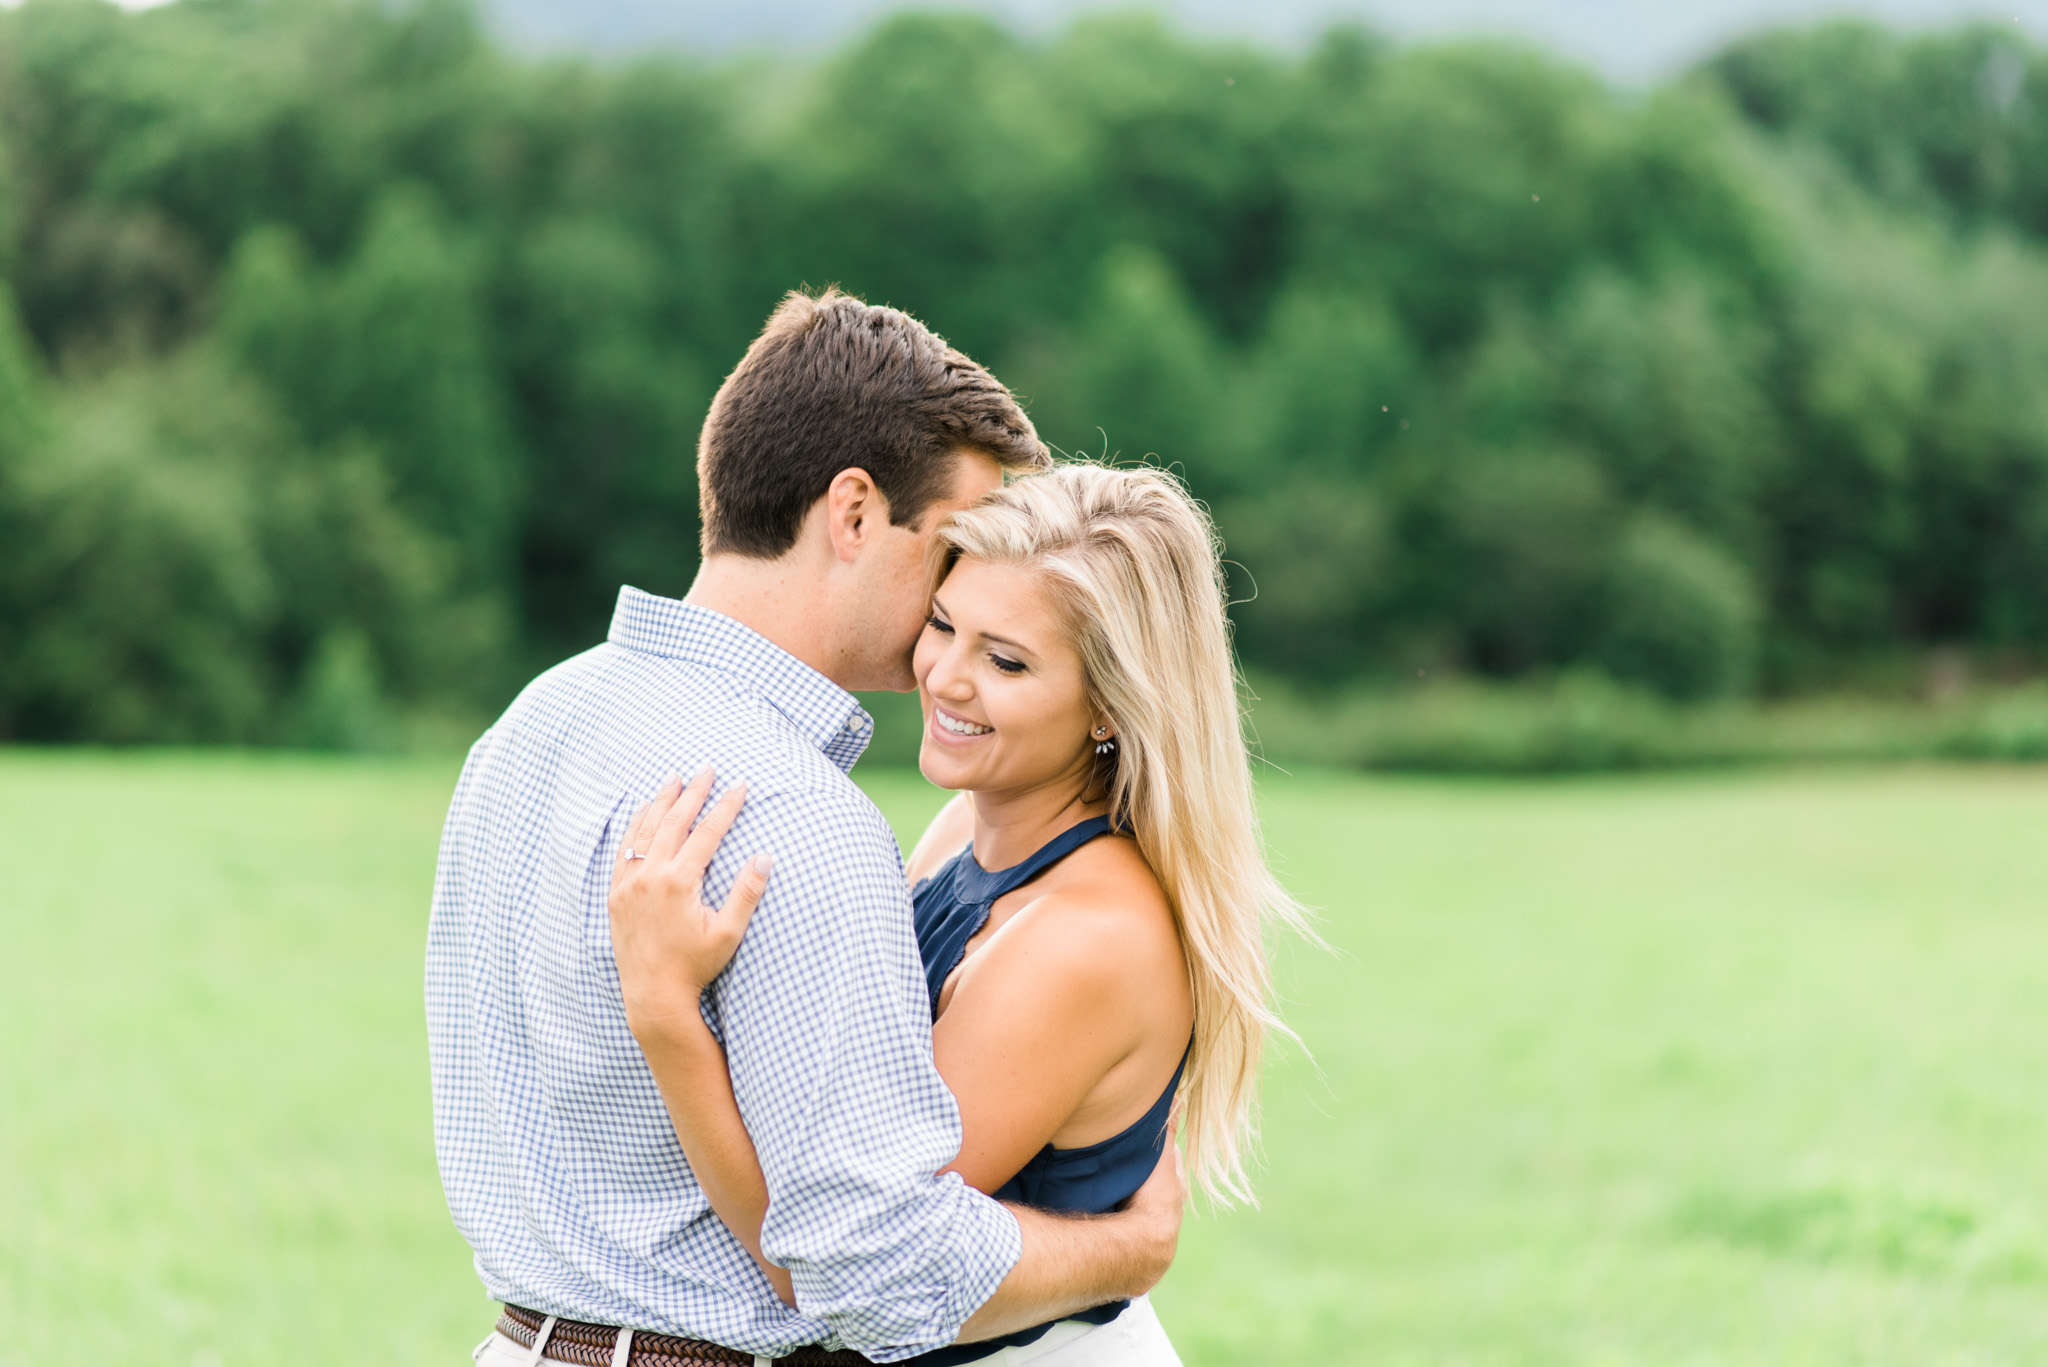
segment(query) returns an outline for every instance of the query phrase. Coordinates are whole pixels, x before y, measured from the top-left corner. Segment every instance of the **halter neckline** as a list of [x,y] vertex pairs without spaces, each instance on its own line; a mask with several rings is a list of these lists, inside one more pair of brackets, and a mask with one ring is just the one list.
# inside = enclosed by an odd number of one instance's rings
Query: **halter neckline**
[[1067,828],[1015,865],[992,871],[981,866],[971,846],[963,854],[955,874],[955,885],[965,902],[990,902],[1027,883],[1083,845],[1111,831],[1114,825],[1107,815],[1085,819]]

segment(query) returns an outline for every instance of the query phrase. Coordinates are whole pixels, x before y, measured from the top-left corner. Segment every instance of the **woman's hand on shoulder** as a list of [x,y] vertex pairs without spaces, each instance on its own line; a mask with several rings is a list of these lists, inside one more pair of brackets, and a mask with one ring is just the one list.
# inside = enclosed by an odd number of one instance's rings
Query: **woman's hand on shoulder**
[[930,876],[971,842],[974,829],[974,810],[969,796],[964,792],[956,794],[933,819],[906,861],[906,873],[913,886]]
[[715,777],[708,767],[686,786],[672,777],[638,813],[621,844],[614,867],[608,903],[612,941],[629,1025],[637,1037],[701,1021],[697,1007],[703,991],[731,961],[765,889],[771,863],[769,855],[758,855],[742,870],[722,907],[714,910],[703,902],[703,878],[710,861],[745,803],[746,785],[736,785],[698,820]]

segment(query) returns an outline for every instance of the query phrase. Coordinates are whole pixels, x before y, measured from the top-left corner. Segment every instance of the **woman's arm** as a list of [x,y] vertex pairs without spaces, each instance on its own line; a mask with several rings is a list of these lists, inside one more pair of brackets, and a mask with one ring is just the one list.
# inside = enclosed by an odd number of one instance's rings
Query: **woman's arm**
[[609,901],[612,935],[628,1022],[646,1058],[690,1167],[716,1214],[753,1257],[784,1303],[796,1304],[789,1273],[763,1259],[759,1239],[768,1204],[766,1182],[732,1090],[725,1056],[698,1009],[703,991],[731,959],[766,886],[768,862],[757,858],[737,880],[725,907],[714,914],[698,899],[705,867],[745,801],[745,785],[737,785],[691,830],[712,782],[708,769],[685,788],[673,778],[640,810],[622,843]]
[[744,1246],[785,1303],[795,1308],[796,1300],[789,1272],[766,1261],[759,1240],[768,1205],[766,1184],[753,1143],[743,1123],[733,1094],[725,1054],[699,1015],[692,1021],[678,1017],[673,1027],[635,1032],[661,1091],[669,1117],[692,1170],[718,1217]]
[[935,1063],[961,1108],[963,1147],[950,1167],[976,1188],[990,1193],[1014,1176],[1036,1153],[1076,1121],[1129,1121],[1133,1116],[1087,1116],[1083,1109],[1098,1086],[1119,1067],[1144,1068],[1148,1042],[1162,1035],[1186,1037],[1178,964],[1170,940],[1163,954],[1128,906],[1105,906],[1092,894],[1084,900],[1052,893],[1015,914],[957,973],[951,996],[934,1029]]

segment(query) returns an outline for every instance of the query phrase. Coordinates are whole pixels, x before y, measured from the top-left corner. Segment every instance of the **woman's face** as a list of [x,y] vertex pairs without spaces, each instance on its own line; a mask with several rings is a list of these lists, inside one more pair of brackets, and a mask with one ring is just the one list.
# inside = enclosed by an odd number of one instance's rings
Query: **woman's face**
[[919,767],[928,779],[943,788],[1003,791],[1086,781],[1094,758],[1093,728],[1107,723],[1089,707],[1082,660],[1038,576],[1031,568],[961,559],[935,593],[931,615],[916,645],[913,665],[925,720]]

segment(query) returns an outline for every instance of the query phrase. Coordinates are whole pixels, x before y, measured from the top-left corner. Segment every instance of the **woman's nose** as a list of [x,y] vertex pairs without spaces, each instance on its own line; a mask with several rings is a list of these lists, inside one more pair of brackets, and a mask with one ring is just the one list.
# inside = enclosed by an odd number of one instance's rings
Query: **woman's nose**
[[957,701],[971,695],[972,687],[966,671],[961,667],[957,649],[946,649],[936,661],[927,677],[927,687],[934,695]]

